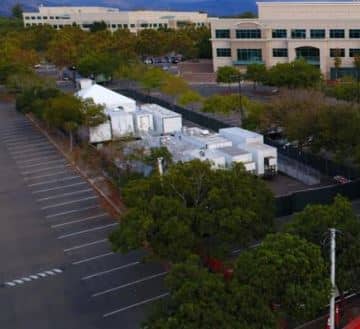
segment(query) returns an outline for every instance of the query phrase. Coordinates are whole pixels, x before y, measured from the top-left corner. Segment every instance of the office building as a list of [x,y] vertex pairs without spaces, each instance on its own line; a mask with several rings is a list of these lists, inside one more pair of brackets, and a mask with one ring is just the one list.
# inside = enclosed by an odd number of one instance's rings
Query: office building
[[197,27],[208,25],[208,17],[206,13],[194,12],[166,11],[149,11],[145,10],[127,11],[122,11],[116,8],[96,7],[50,7],[40,6],[37,12],[27,12],[23,13],[24,25],[27,27],[34,25],[40,25],[47,24],[59,29],[65,26],[77,25],[84,30],[88,30],[94,22],[105,21],[109,30],[114,31],[118,29],[127,29],[135,33],[144,29],[170,28],[175,29],[188,25],[193,25]]
[[[334,2],[258,2],[258,18],[250,19],[214,18],[210,19],[212,33],[213,65],[215,72],[220,66],[234,65],[244,71],[249,63],[264,63],[268,68],[278,63],[287,63],[301,57],[310,63],[319,67],[326,78],[332,78],[343,75],[356,74],[353,63],[355,55],[360,55],[360,1]],[[341,66],[339,70],[334,69],[334,57],[341,57]]]

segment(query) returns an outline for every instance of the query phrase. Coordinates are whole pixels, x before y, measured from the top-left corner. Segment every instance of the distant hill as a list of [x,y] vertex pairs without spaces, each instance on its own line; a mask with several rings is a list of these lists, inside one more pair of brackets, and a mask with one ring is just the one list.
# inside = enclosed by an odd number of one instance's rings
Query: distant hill
[[228,15],[235,15],[245,11],[256,11],[256,0],[158,0],[150,2],[147,0],[0,0],[1,4],[0,9],[0,15],[9,15],[13,6],[17,3],[22,4],[25,10],[36,9],[40,3],[46,6],[60,6],[64,5],[81,6],[107,6],[115,7],[126,10],[139,9],[151,9],[174,10],[204,11],[209,13],[211,15],[221,16]]

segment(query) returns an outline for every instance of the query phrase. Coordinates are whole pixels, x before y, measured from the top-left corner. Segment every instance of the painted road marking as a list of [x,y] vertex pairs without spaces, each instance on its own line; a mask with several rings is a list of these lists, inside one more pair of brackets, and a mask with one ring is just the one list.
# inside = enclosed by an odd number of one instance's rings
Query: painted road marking
[[44,168],[38,169],[31,171],[29,171],[21,172],[22,175],[31,175],[37,173],[51,170],[56,169],[58,169],[70,166],[69,164],[63,164],[59,165],[51,167]]
[[11,147],[13,146],[29,144],[30,145],[34,142],[46,142],[47,140],[42,136],[35,137],[34,135],[34,137],[26,139],[20,140],[8,141],[7,140],[6,145]]
[[34,164],[32,164],[24,166],[20,166],[21,169],[26,169],[30,168],[37,167],[50,164],[64,163],[67,161],[64,159],[58,159],[56,160],[46,161],[45,163],[43,162],[38,163]]
[[77,265],[89,262],[112,255],[116,254],[113,252],[109,252],[107,253],[106,253],[99,255],[88,258],[82,259],[78,261],[72,263],[72,265]]
[[19,155],[24,155],[29,156],[26,154],[30,153],[30,154],[34,153],[45,152],[49,151],[50,149],[53,150],[54,148],[54,146],[50,145],[43,145],[45,146],[40,146],[34,149],[29,149],[18,151],[11,151],[10,149],[10,154],[11,152],[12,156],[16,157]]
[[34,183],[27,185],[30,187],[38,186],[43,185],[51,184],[52,183],[56,183],[64,181],[76,179],[80,179],[82,177],[78,176],[68,176],[70,177],[66,177],[59,179],[50,180],[42,182]]
[[48,219],[65,215],[73,213],[80,212],[92,209],[99,208],[99,206],[97,205],[92,205],[92,206],[80,208],[63,212],[47,215],[46,218]]
[[68,173],[69,175],[69,171],[67,170],[62,170],[64,171],[59,171],[55,173],[42,175],[39,176],[25,177],[24,176],[24,180],[28,181],[29,180],[34,180],[42,178],[55,176],[58,175]]
[[60,157],[60,155],[58,154],[52,154],[50,155],[45,155],[37,157],[31,158],[27,158],[29,159],[22,161],[24,160],[16,161],[16,162],[21,164],[32,163],[32,162],[41,160],[43,160],[37,163],[42,164],[44,164],[46,160],[50,158],[52,160],[59,159]]
[[101,226],[98,226],[94,228],[89,229],[76,232],[63,235],[59,236],[58,239],[63,239],[79,235],[86,233],[92,232],[100,230],[102,230],[119,225],[118,223],[114,223],[110,224]]
[[52,225],[51,228],[56,228],[63,227],[69,225],[70,225],[87,221],[94,220],[94,219],[107,217],[109,215],[106,213],[102,213],[102,214],[91,216],[81,219],[77,220],[73,220],[68,222],[65,222],[60,224]]
[[45,140],[41,141],[37,141],[33,143],[22,144],[12,145],[7,144],[7,148],[11,151],[17,151],[28,150],[32,148],[36,148],[40,146],[49,145],[49,142]]
[[165,271],[160,273],[145,277],[141,279],[131,282],[125,284],[109,289],[93,294],[92,293],[92,297],[98,297],[106,294],[109,293],[128,287],[144,282],[160,277],[165,275],[169,272]]
[[140,261],[138,261],[130,263],[120,266],[104,271],[96,273],[84,277],[80,280],[88,280],[97,277],[120,270],[132,267],[140,264]]
[[108,241],[108,239],[102,239],[100,240],[99,240],[91,242],[76,246],[65,249],[64,250],[65,253],[68,252],[75,250],[76,250],[88,247],[89,246],[95,245],[97,244],[104,243]]
[[15,286],[24,284],[24,283],[33,281],[38,279],[47,277],[48,276],[53,276],[59,274],[63,272],[63,270],[59,268],[56,268],[42,272],[40,272],[36,274],[30,275],[26,277],[22,277],[21,279],[17,279],[10,281],[4,283],[3,285],[6,287],[15,287]]
[[90,188],[86,188],[88,189],[85,189],[73,192],[69,192],[55,195],[48,197],[37,199],[37,201],[41,202],[45,201],[59,198],[72,195],[80,194],[86,192],[92,191],[92,189]]
[[47,206],[40,208],[43,210],[59,207],[70,204],[78,203],[84,201],[95,199],[97,199],[97,196],[90,196],[92,197],[83,198],[66,202],[56,204]]
[[61,186],[50,188],[38,190],[32,191],[33,194],[45,193],[46,192],[58,190],[67,188],[76,186],[85,185],[88,183],[84,181],[85,182],[81,182],[67,185]]
[[33,153],[29,155],[17,156],[12,156],[15,160],[17,162],[25,160],[29,158],[29,156],[42,157],[48,157],[58,155],[58,151],[55,149],[50,149],[48,150],[41,150],[34,152]]
[[147,299],[137,303],[121,308],[105,314],[102,316],[105,318],[116,314],[133,308],[149,303],[166,297],[170,294],[169,293],[165,293],[155,297]]

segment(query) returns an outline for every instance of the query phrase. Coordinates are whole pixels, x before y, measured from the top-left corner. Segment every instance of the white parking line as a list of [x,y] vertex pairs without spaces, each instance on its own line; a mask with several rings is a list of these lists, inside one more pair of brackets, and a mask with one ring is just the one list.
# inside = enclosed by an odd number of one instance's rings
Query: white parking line
[[92,189],[90,188],[86,188],[88,189],[85,189],[73,192],[64,193],[55,195],[48,197],[37,199],[38,202],[42,202],[45,201],[59,198],[72,195],[80,194],[86,192],[92,191]]
[[23,160],[15,161],[20,164],[26,164],[28,163],[32,164],[32,162],[36,161],[40,161],[35,163],[44,164],[44,161],[47,161],[48,159],[52,160],[56,160],[60,158],[60,155],[55,153],[54,154],[46,155],[41,155],[36,157],[30,158],[26,159],[28,160]]
[[97,196],[90,196],[92,197],[83,198],[66,202],[61,203],[53,205],[46,206],[41,208],[43,210],[54,208],[66,205],[80,202],[93,199],[97,199]]
[[50,226],[52,227],[50,228],[57,228],[62,227],[73,224],[93,220],[93,219],[106,217],[109,215],[106,213],[101,214],[92,216],[77,220],[75,220],[63,223]]
[[30,175],[36,173],[42,172],[55,169],[58,169],[70,166],[69,164],[61,164],[63,165],[59,165],[51,167],[44,168],[38,169],[31,171],[29,171],[21,172],[22,175]]
[[101,239],[96,241],[87,243],[72,247],[65,249],[64,250],[65,253],[68,252],[75,250],[81,249],[90,246],[102,243],[108,242],[108,239]]
[[47,141],[43,136],[35,136],[31,138],[22,139],[22,140],[17,139],[13,141],[9,141],[5,143],[9,146],[15,146],[20,145],[29,144],[29,145],[34,142]]
[[64,181],[72,180],[77,179],[81,179],[81,177],[79,176],[68,176],[70,177],[66,177],[59,179],[55,179],[42,182],[34,183],[27,185],[30,187],[38,186],[43,185],[49,184],[56,183]]
[[36,167],[52,164],[63,163],[67,162],[66,161],[65,159],[54,159],[56,160],[52,160],[44,162],[43,161],[39,163],[22,166],[18,166],[22,169],[26,169]]
[[52,145],[46,144],[48,145],[41,146],[34,149],[28,149],[17,151],[19,150],[14,151],[10,150],[10,153],[14,156],[20,155],[24,155],[30,153],[34,153],[46,151],[52,149],[54,149],[54,146]]
[[127,310],[133,308],[149,303],[160,299],[164,298],[169,295],[169,293],[165,293],[155,297],[147,299],[137,303],[121,308],[105,314],[102,316],[105,318],[116,314]]
[[85,230],[80,231],[67,234],[62,235],[57,238],[59,239],[63,239],[79,235],[86,233],[92,232],[100,230],[102,230],[119,225],[118,223],[114,223],[110,224],[101,226],[97,226],[97,227]]
[[12,145],[7,145],[8,149],[11,151],[15,151],[28,150],[31,148],[37,148],[44,145],[49,145],[49,142],[45,140],[44,141],[32,143],[29,143],[25,145],[24,144]]
[[88,280],[97,277],[123,269],[124,269],[135,266],[140,264],[140,261],[138,261],[130,263],[120,266],[104,271],[92,274],[88,276],[83,277],[81,280]]
[[72,263],[72,265],[78,265],[84,263],[85,263],[102,258],[112,255],[116,254],[113,252],[109,252],[107,253],[106,253],[99,255],[84,259],[82,259],[78,261]]
[[50,188],[44,189],[33,191],[32,192],[33,194],[37,194],[51,191],[64,189],[67,188],[76,186],[85,185],[88,183],[84,181],[82,182],[77,183],[61,186]]
[[104,295],[108,293],[109,293],[131,286],[144,282],[166,275],[169,272],[165,271],[160,273],[145,277],[141,279],[131,282],[125,284],[109,289],[93,294],[92,293],[92,297],[96,297]]
[[65,215],[74,213],[81,212],[87,210],[98,208],[100,207],[97,205],[92,205],[94,206],[85,207],[76,209],[63,212],[47,215],[46,218],[48,219]]
[[36,156],[40,157],[53,156],[56,154],[58,154],[58,151],[57,150],[53,148],[54,149],[43,150],[39,150],[34,152],[29,155],[23,154],[19,154],[19,156],[11,156],[17,161],[22,161],[29,158],[29,156]]
[[25,177],[24,176],[24,180],[28,181],[31,180],[36,180],[40,178],[50,177],[55,176],[62,174],[66,174],[64,173],[70,174],[68,170],[62,170],[64,171],[59,171],[55,173],[42,175],[39,176]]

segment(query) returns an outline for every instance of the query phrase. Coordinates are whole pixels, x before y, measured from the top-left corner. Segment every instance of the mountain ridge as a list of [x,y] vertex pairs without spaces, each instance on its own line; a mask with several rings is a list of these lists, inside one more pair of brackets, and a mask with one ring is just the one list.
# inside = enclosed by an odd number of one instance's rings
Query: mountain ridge
[[34,10],[41,4],[45,6],[98,6],[115,7],[124,10],[135,10],[139,9],[158,10],[173,10],[196,11],[203,11],[215,16],[235,15],[247,11],[256,12],[256,0],[202,0],[160,0],[150,3],[146,0],[65,0],[1,0],[2,4],[0,10],[0,15],[8,15],[11,13],[11,9],[16,3],[20,3],[23,7],[25,11]]

